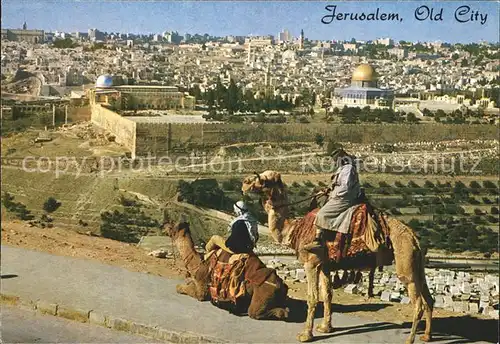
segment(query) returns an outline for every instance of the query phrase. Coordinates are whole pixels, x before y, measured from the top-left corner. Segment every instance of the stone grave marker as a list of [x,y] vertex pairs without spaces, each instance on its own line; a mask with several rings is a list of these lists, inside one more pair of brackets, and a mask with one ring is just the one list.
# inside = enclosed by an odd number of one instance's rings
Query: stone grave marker
[[390,300],[391,292],[387,290],[384,290],[381,295],[381,301],[389,302]]
[[409,304],[410,302],[410,298],[406,296],[403,296],[401,299],[400,303],[403,304]]
[[435,298],[435,302],[434,306],[437,308],[443,308],[445,307],[444,298],[442,295],[436,295]]
[[304,269],[296,269],[296,273],[295,278],[299,280],[304,280],[306,276],[305,271]]
[[469,303],[468,308],[469,313],[475,314],[479,313],[479,307],[477,303]]
[[391,292],[390,297],[390,301],[400,301],[401,297],[401,294],[398,292]]
[[457,301],[453,302],[453,311],[458,313],[462,313],[467,312],[468,308],[467,303],[466,303],[462,301]]
[[358,290],[358,286],[355,284],[351,284],[347,285],[344,289],[344,292],[351,294],[356,294],[357,290]]

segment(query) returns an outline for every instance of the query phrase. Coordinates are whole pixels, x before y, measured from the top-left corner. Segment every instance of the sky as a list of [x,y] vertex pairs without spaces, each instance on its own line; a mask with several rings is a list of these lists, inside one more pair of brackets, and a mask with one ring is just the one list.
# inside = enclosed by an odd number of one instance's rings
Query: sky
[[[109,32],[152,34],[167,31],[177,31],[181,34],[207,33],[215,36],[238,35],[276,35],[286,27],[296,38],[303,28],[306,38],[328,40],[349,40],[353,38],[360,40],[371,40],[384,37],[390,37],[396,40],[419,41],[438,41],[454,43],[459,42],[499,41],[499,15],[500,1],[439,1],[434,2],[422,1],[340,1],[334,2],[324,1],[290,2],[232,1],[173,1],[169,2],[149,1],[83,0],[2,0],[2,28],[20,28],[25,20],[29,29],[40,29],[48,31],[85,32],[92,27]],[[324,7],[328,5],[336,5],[336,12],[364,13],[367,15],[379,9],[379,13],[398,13],[402,21],[367,21],[335,20],[329,24],[322,24],[322,17],[330,13]],[[481,24],[479,14],[477,20],[460,23],[455,18],[455,11],[461,6],[470,6],[469,15],[462,16],[470,19],[470,14],[477,11],[483,15],[487,14],[486,22]],[[422,5],[433,9],[433,16],[442,11],[442,21],[420,20],[415,19],[415,10]]]

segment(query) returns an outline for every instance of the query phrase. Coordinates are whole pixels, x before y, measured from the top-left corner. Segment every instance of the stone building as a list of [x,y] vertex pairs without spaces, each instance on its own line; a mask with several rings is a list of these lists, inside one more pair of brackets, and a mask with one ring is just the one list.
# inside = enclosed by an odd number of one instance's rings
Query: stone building
[[42,43],[44,42],[44,30],[38,30],[16,29],[1,29],[1,39],[11,41],[19,41],[28,42],[33,44]]
[[186,95],[179,91],[177,87],[173,86],[143,85],[123,85],[119,77],[108,75],[101,75],[97,80],[95,88],[89,90],[90,93],[89,98],[92,103],[107,103],[117,110],[152,109],[162,110],[175,109],[194,109],[195,103],[194,97]]
[[332,103],[338,105],[357,106],[362,107],[366,106],[383,107],[391,107],[394,99],[394,92],[391,90],[378,88],[377,80],[378,76],[373,67],[368,64],[361,64],[353,72],[351,80],[351,86],[335,90],[332,100]]

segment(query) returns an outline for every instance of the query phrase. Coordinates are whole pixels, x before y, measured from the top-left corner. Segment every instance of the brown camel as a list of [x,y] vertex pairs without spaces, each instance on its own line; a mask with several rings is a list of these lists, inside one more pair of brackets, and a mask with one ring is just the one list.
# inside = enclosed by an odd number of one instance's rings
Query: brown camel
[[[288,219],[288,201],[286,188],[277,172],[271,171],[266,171],[262,174],[245,178],[242,187],[243,194],[256,193],[264,196],[263,205],[268,217],[268,226],[275,241],[293,248],[296,252],[299,259],[304,265],[307,279],[308,295],[308,311],[305,329],[296,336],[301,343],[313,340],[314,313],[318,300],[319,289],[321,289],[324,305],[324,314],[323,323],[316,327],[317,331],[323,333],[334,332],[331,323],[331,309],[332,293],[330,273],[339,269],[360,269],[373,268],[375,262],[381,262],[375,254],[369,254],[359,259],[352,260],[350,265],[343,264],[344,258],[337,262],[328,259],[326,248],[321,252],[313,253],[303,250],[303,246],[309,243],[314,239],[314,235],[296,235],[302,232],[304,228],[300,228],[303,223],[302,219]],[[425,310],[426,318],[425,332],[420,340],[431,341],[431,326],[433,306],[434,301],[431,296],[426,281],[424,267],[424,254],[420,248],[418,240],[413,230],[399,221],[384,215],[388,228],[388,234],[392,247],[391,253],[394,257],[397,276],[406,286],[412,303],[415,307],[411,332],[406,341],[407,344],[414,342],[417,326]]]
[[[254,276],[258,276],[251,280],[245,279],[246,291],[247,296],[245,300],[250,301],[238,306],[237,313],[248,313],[249,317],[259,320],[266,319],[274,319],[283,320],[288,317],[289,310],[285,306],[287,297],[288,287],[276,273],[275,270],[269,271],[256,255],[251,255],[247,262],[251,260],[259,266],[254,272]],[[165,232],[172,238],[187,271],[189,276],[186,284],[180,284],[176,286],[176,292],[190,296],[200,301],[206,301],[211,300],[209,286],[213,271],[209,265],[209,261],[204,261],[201,256],[195,249],[194,244],[189,229],[189,224],[184,221],[173,226],[169,224],[164,225]],[[257,282],[260,271],[265,274],[261,281]]]

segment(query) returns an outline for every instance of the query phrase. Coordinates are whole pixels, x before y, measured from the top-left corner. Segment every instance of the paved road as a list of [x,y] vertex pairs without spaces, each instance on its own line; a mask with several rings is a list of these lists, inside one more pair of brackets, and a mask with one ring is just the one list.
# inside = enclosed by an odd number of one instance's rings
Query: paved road
[[[106,314],[149,325],[154,325],[175,331],[196,333],[233,342],[257,343],[296,343],[295,335],[302,330],[305,313],[304,302],[297,300],[291,300],[289,305],[293,318],[290,322],[258,321],[243,317],[237,317],[217,308],[206,302],[202,303],[188,297],[175,293],[175,286],[180,281],[130,271],[117,267],[101,264],[94,261],[58,256],[2,245],[1,263],[3,275],[17,275],[17,277],[2,279],[2,293],[17,295],[22,298],[37,299],[87,310],[92,310]],[[351,306],[334,305],[333,324],[337,332],[318,338],[318,342],[333,343],[403,343],[409,332],[408,325],[404,326],[392,323],[375,321],[348,315]],[[440,322],[448,324],[444,333],[438,333],[442,326],[436,321],[436,343],[447,343],[456,342],[468,343],[472,341],[448,333],[458,333],[464,329],[472,333],[475,340],[487,340],[492,337],[490,327],[496,328],[496,320],[472,323],[468,317],[462,317]],[[355,308],[376,310],[379,304],[355,305]]]
[[81,323],[61,318],[48,315],[43,315],[37,312],[25,310],[3,305],[1,319],[2,323],[1,330],[1,342],[4,343],[151,343],[155,342],[154,340],[144,337],[116,331],[99,326]]

